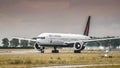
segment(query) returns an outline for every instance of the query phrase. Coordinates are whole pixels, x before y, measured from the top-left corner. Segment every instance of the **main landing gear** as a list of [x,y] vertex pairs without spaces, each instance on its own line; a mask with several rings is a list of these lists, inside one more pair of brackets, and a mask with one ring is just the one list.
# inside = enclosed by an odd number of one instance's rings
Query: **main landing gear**
[[81,50],[74,50],[74,53],[81,53]]
[[44,53],[44,50],[42,48],[41,53]]
[[41,47],[41,50],[40,48],[41,53],[45,53],[44,52],[45,47]]
[[59,49],[58,51],[56,47],[55,46],[53,51],[52,49],[52,53],[59,53]]

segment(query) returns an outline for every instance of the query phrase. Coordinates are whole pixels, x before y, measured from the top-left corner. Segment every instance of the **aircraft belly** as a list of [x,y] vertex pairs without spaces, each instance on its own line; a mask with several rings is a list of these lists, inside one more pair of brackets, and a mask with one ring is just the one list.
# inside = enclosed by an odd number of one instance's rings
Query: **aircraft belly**
[[63,45],[64,43],[65,42],[58,41],[54,41],[50,44],[57,45]]
[[74,46],[66,45],[52,45],[48,44],[44,44],[40,46],[51,47],[72,47]]
[[64,43],[66,41],[67,43],[67,40],[57,39],[53,38],[55,39],[49,39],[39,40],[39,42],[41,46],[50,47],[73,47],[73,45],[68,45]]

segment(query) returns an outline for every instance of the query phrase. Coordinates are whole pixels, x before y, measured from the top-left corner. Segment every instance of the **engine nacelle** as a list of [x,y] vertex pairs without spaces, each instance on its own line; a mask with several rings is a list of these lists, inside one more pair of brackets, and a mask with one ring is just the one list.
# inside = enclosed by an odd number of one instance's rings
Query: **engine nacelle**
[[83,42],[75,42],[74,45],[75,50],[83,50],[85,47],[85,43]]
[[38,43],[35,43],[34,48],[38,50],[39,51],[41,51],[45,48]]

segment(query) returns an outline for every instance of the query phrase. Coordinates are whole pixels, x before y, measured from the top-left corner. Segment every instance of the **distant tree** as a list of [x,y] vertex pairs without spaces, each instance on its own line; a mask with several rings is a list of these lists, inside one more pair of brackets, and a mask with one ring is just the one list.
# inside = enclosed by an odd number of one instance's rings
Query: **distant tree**
[[10,46],[13,47],[17,47],[19,44],[19,39],[13,38],[10,42]]
[[38,38],[34,37],[35,38],[31,38],[35,40]]
[[89,42],[88,41],[87,46],[96,47],[100,46],[101,45],[97,42]]
[[120,45],[120,39],[115,39],[111,41],[112,46],[114,49],[118,46]]
[[102,40],[100,42],[99,40],[100,46],[106,47],[105,46],[106,41]]
[[3,47],[8,47],[9,46],[9,42],[8,38],[3,38],[2,41]]
[[28,47],[28,40],[21,40],[20,44],[22,48],[23,47]]
[[8,41],[10,42],[10,47],[15,47],[13,45],[13,41],[12,40]]
[[30,41],[29,43],[30,47],[33,47],[35,43],[35,41]]

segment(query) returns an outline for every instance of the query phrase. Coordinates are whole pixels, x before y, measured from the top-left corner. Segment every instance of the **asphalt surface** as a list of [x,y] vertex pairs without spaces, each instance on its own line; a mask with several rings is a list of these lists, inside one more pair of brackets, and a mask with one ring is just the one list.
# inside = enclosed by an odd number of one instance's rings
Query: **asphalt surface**
[[[42,54],[40,52],[34,49],[28,49],[30,50],[25,49],[27,50],[12,50],[8,51],[10,50],[6,51],[0,51],[0,54]],[[104,49],[103,51],[90,51],[84,50],[80,53],[77,54],[104,54],[105,53]],[[68,50],[62,49],[64,50],[61,49],[59,53],[62,54],[72,54],[73,53],[74,55],[73,50]],[[113,54],[120,54],[120,51],[111,51],[108,53]],[[52,50],[45,50],[45,53],[43,54],[52,54],[51,51]]]
[[60,66],[54,66],[42,67],[32,67],[35,68],[69,68],[82,67],[95,66],[103,66],[116,65],[120,65],[120,64],[88,64],[84,65],[72,65]]

